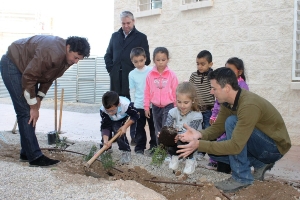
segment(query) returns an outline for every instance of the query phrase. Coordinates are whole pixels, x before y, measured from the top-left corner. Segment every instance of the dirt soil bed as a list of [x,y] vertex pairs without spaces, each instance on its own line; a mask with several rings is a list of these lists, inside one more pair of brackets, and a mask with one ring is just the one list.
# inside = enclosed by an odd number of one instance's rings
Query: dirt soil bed
[[[232,199],[254,199],[279,199],[290,200],[300,199],[300,194],[297,190],[300,185],[292,186],[288,181],[280,180],[269,180],[262,182],[256,181],[253,185],[241,190],[236,193],[227,193],[227,197],[223,195],[221,191],[214,187],[213,183],[203,182],[194,183],[201,186],[184,185],[178,184],[156,183],[145,180],[162,181],[168,181],[175,182],[164,177],[156,177],[152,175],[146,170],[138,166],[119,165],[117,162],[114,168],[108,172],[103,168],[101,163],[97,160],[90,166],[90,170],[100,175],[101,179],[105,179],[113,181],[121,179],[124,180],[133,180],[163,195],[168,199],[203,199],[207,200],[228,199],[229,196]],[[75,174],[86,175],[84,168],[85,161],[84,161],[83,156],[72,153],[43,150],[46,156],[61,160],[60,164],[54,167],[53,170],[71,174]],[[19,145],[4,145],[4,147],[2,142],[2,147],[0,153],[0,159],[6,161],[18,163]],[[188,183],[187,181],[183,180],[179,182]],[[61,176],[61,172],[56,174]],[[78,178],[78,176],[74,176],[74,178]]]

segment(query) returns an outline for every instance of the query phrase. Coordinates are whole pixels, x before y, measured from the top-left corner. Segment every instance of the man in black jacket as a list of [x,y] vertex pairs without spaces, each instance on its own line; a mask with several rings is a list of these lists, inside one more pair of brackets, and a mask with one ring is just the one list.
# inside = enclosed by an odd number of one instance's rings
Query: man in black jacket
[[[106,66],[107,71],[110,76],[110,90],[115,92],[122,96],[126,97],[130,100],[129,86],[129,82],[128,78],[129,72],[135,68],[130,58],[130,53],[133,48],[137,47],[141,47],[145,50],[146,56],[146,60],[145,65],[149,65],[151,61],[150,58],[149,47],[147,37],[146,35],[138,31],[134,26],[135,22],[133,14],[129,11],[123,11],[120,15],[121,22],[122,26],[118,31],[113,33],[110,40],[109,45],[106,51],[104,58]],[[130,134],[132,139],[131,142],[133,144],[136,142],[134,141],[135,135],[135,128],[136,124],[133,124],[130,129]]]
[[138,47],[142,47],[145,51],[147,59],[145,65],[149,65],[151,61],[150,58],[149,47],[148,43],[147,36],[136,29],[134,25],[135,21],[132,13],[128,11],[123,11],[120,15],[122,26],[118,31],[113,33],[108,46],[106,53],[104,57],[107,71],[110,75],[110,90],[117,92],[120,96],[124,96],[130,99],[129,88],[129,83],[128,78],[129,72],[135,68],[130,58],[130,53],[133,48]]

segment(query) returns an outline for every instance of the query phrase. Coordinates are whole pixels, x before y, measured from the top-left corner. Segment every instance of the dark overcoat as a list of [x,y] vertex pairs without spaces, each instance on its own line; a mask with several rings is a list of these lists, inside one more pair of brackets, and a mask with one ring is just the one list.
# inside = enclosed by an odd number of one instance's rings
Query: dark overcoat
[[107,71],[110,76],[110,87],[111,91],[117,92],[121,96],[130,97],[129,92],[129,85],[128,76],[130,71],[134,69],[134,66],[130,58],[130,53],[133,48],[137,47],[141,47],[145,50],[147,59],[145,64],[149,65],[151,61],[150,58],[149,47],[147,37],[146,35],[140,32],[134,27],[125,40],[125,37],[122,28],[112,34],[106,53],[104,57],[105,62]]

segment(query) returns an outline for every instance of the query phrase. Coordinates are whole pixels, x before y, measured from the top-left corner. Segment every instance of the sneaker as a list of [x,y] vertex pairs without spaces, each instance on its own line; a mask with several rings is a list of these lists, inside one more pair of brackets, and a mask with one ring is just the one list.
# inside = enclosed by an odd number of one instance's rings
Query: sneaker
[[228,179],[223,181],[218,182],[214,184],[216,188],[217,188],[224,191],[225,192],[234,192],[238,190],[246,187],[252,184],[246,183],[242,183],[235,181],[232,177]]
[[20,157],[19,162],[28,162],[29,161],[27,156],[23,154],[20,154]]
[[176,170],[178,168],[179,162],[179,157],[174,155],[173,155],[169,164],[169,168],[173,170]]
[[121,157],[120,161],[122,164],[129,163],[131,159],[131,152],[129,151],[123,151]]
[[171,160],[171,156],[172,155],[168,154],[165,159],[164,162],[170,162]]
[[258,180],[263,181],[264,179],[264,175],[267,170],[271,170],[273,167],[275,163],[269,163],[271,164],[266,164],[262,167],[258,169],[254,169],[254,171],[253,176],[255,180]]
[[138,150],[134,152],[138,155],[144,155],[144,151],[142,150]]
[[213,170],[217,170],[217,168],[218,164],[216,163],[209,162],[205,167],[206,169]]
[[132,139],[130,145],[132,146],[136,146],[136,142]]
[[42,156],[33,161],[29,162],[29,166],[32,167],[43,167],[52,166],[60,162],[61,161],[57,160],[51,159],[43,155]]
[[154,148],[156,147],[151,147],[153,148],[149,148],[148,150],[145,150],[144,154],[149,157],[153,157],[152,156],[154,152]]
[[186,159],[186,163],[185,167],[183,171],[183,173],[188,174],[188,175],[194,173],[197,163],[198,162],[194,159]]
[[204,159],[204,154],[200,152],[196,151],[193,155],[194,158],[198,161],[200,161]]

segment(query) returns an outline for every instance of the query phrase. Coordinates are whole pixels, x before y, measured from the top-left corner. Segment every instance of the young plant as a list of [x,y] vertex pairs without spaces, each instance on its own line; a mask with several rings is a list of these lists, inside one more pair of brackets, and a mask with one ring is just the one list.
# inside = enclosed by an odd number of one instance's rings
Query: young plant
[[112,157],[111,153],[105,152],[100,156],[101,158],[101,162],[103,167],[106,171],[110,171],[110,169],[112,169],[115,165],[115,161],[114,163]]
[[93,157],[97,150],[97,147],[94,145],[93,145],[90,150],[89,154],[85,156],[84,155],[84,160],[87,161],[88,161]]
[[153,155],[152,156],[152,160],[151,164],[158,166],[161,166],[163,163],[167,155],[167,151],[165,146],[161,144],[159,146],[155,147],[153,151],[154,151]]
[[67,137],[63,137],[63,138],[61,141],[59,134],[61,133],[59,132],[54,133],[56,134],[56,138],[55,143],[56,141],[56,147],[54,148],[58,148],[64,150],[69,146],[66,141],[67,139]]

